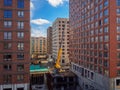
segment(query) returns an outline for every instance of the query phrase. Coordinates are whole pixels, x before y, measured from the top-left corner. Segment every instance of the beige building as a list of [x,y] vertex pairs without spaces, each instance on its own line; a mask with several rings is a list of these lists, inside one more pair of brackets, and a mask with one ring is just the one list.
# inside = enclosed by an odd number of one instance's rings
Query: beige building
[[69,63],[69,57],[68,59],[69,55],[69,19],[65,18],[57,18],[54,22],[52,28],[53,28],[52,33],[52,56],[55,61],[57,58],[58,51],[60,46],[62,40],[62,52],[61,61],[61,65],[64,65]]
[[51,55],[52,53],[52,27],[48,27],[47,32],[47,54]]
[[32,54],[46,54],[47,52],[47,38],[45,37],[32,37],[31,40],[31,50]]

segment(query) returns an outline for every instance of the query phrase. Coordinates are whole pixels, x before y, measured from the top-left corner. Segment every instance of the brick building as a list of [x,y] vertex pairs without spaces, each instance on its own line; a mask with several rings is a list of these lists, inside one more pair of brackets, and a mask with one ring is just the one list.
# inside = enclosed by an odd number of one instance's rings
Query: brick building
[[70,29],[71,27],[70,36],[70,60],[72,63],[72,71],[78,75],[81,86],[86,90],[120,90],[120,0],[70,0]]
[[29,71],[30,49],[30,0],[0,0],[0,73],[1,71],[0,78],[0,90],[29,90]]

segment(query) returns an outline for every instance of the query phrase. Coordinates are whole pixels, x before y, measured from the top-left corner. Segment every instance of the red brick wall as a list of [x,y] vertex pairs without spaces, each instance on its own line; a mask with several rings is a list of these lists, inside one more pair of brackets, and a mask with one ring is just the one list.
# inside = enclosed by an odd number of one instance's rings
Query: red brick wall
[[[17,6],[17,0],[12,0],[13,2],[12,6],[8,7],[4,7],[4,3],[2,2],[5,0],[0,0],[0,73],[1,71],[0,78],[0,84],[3,84],[3,79],[2,81],[4,74],[11,74],[12,76],[12,83],[16,84],[19,83],[29,83],[29,74],[30,52],[30,10],[29,12],[30,8],[30,0],[25,0],[25,2],[24,9],[18,9]],[[4,19],[4,9],[8,9],[13,10],[12,17],[14,18],[10,19]],[[3,58],[3,54],[7,52],[11,52],[12,54],[12,61],[4,61]],[[4,31],[11,31],[12,33],[12,40],[7,40],[5,41],[4,38]],[[5,47],[3,46],[3,42],[7,42],[12,42],[12,49],[10,50],[6,50],[2,47]],[[4,28],[4,20],[12,20],[12,28],[6,28],[8,29]],[[17,27],[17,21],[24,21],[24,29],[22,30],[18,30]],[[24,42],[24,51],[18,51],[17,48],[17,43],[19,42]],[[3,68],[3,64],[12,64],[12,70],[10,71],[5,71]],[[17,60],[17,52],[21,52],[25,53],[24,56],[24,60]],[[20,72],[17,71],[17,64],[24,64],[24,71]],[[17,75],[19,74],[24,74],[24,81],[21,82],[17,81]],[[17,15],[17,11],[19,10],[23,10],[24,12],[24,18],[19,18]],[[20,31],[24,32],[24,39],[18,39],[17,36],[17,32]]]

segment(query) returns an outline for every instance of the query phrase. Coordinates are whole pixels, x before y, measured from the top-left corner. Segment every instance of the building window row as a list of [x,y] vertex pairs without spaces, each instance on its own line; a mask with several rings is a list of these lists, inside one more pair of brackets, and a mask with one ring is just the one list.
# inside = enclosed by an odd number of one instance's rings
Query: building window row
[[[7,28],[11,28],[12,26],[12,21],[4,21],[4,27]],[[18,29],[24,29],[24,22],[22,21],[18,21],[17,24]]]
[[12,0],[4,0],[4,6],[12,6]]
[[4,18],[12,18],[12,10],[4,10]]
[[119,6],[120,6],[120,0],[116,0],[116,5]]
[[4,39],[9,40],[13,39],[12,38],[12,33],[10,32],[4,32]]
[[[4,75],[3,78],[3,82],[7,84],[12,83],[12,75],[8,74],[6,75]],[[18,74],[20,75],[16,75],[17,80],[19,81],[23,81],[24,79],[24,75],[22,74]],[[24,89],[19,89],[22,90]]]
[[7,28],[11,28],[12,26],[12,21],[4,21],[4,27]]
[[2,67],[6,70],[11,70],[12,68],[13,67],[9,64],[5,65]]
[[[4,18],[12,18],[12,17],[13,13],[12,15],[12,10],[4,10]],[[18,17],[24,17],[24,11],[18,11]]]
[[[17,8],[24,8],[24,0],[17,0]],[[4,0],[4,6],[12,6],[13,4],[12,0]]]
[[12,47],[12,43],[8,42],[5,42],[4,45],[4,49],[11,49]]
[[[4,39],[7,40],[11,40],[12,38],[12,32],[4,32]],[[24,38],[24,32],[18,32],[17,35],[18,38]]]
[[[12,60],[12,54],[11,53],[7,53],[3,55],[3,59],[6,61],[8,61]],[[17,53],[17,59],[20,60],[24,59],[24,53]]]
[[[98,12],[101,12],[102,9],[103,9],[103,4],[102,3],[99,5],[99,10],[98,10],[98,6],[97,7],[94,7],[94,9],[91,10],[89,10],[90,8],[88,8],[90,5],[86,7],[81,12],[80,14],[78,14],[77,16],[80,17],[79,19],[74,17],[74,15],[70,16],[73,17],[75,20],[79,20],[80,19],[81,20],[90,17],[90,15],[92,15]],[[108,0],[106,0],[104,1],[104,8],[105,8],[105,10],[104,10],[105,12],[104,12],[104,16],[108,15],[108,9],[106,9],[106,7],[108,7],[109,3]],[[95,17],[92,18],[91,21],[95,20],[93,18],[97,19],[97,18],[100,18],[98,17],[98,14],[94,15]],[[86,8],[88,8],[88,10]],[[83,4],[81,6],[83,5]],[[102,15],[102,13],[101,14]],[[93,3],[92,3],[93,4]],[[93,5],[94,6],[94,5]],[[89,11],[88,10],[89,10]]]

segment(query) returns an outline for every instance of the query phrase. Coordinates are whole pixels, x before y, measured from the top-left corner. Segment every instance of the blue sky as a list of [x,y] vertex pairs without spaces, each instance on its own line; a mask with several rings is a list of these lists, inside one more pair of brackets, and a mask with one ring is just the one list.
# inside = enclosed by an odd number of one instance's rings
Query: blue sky
[[31,8],[31,36],[39,37],[40,36],[45,36],[47,35],[46,31],[47,33],[47,28],[52,25],[52,24],[57,17],[66,18],[70,17],[69,16],[69,0],[31,0],[30,4]]

